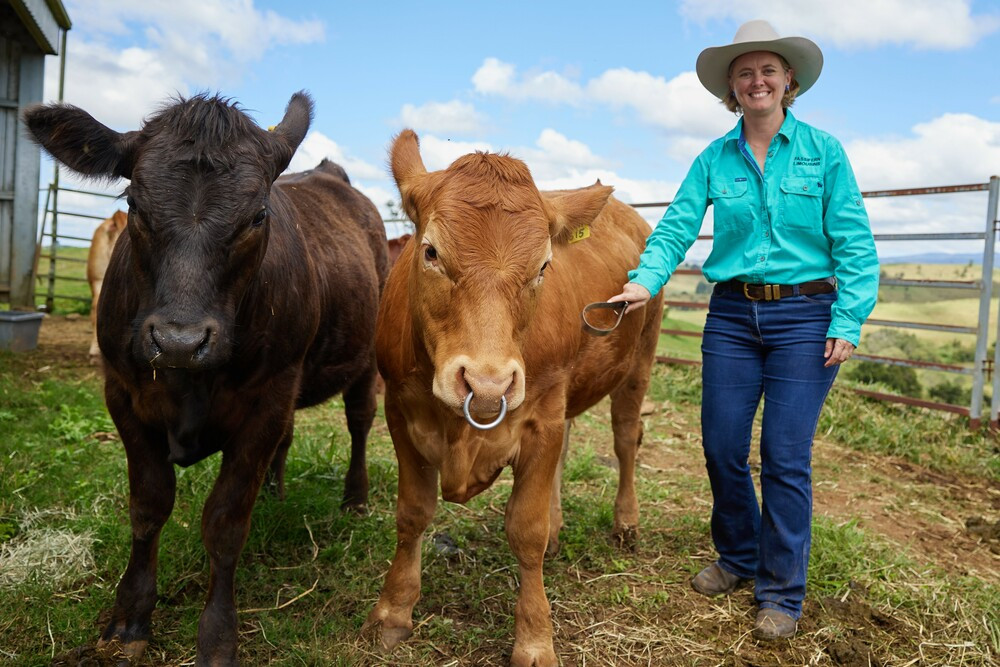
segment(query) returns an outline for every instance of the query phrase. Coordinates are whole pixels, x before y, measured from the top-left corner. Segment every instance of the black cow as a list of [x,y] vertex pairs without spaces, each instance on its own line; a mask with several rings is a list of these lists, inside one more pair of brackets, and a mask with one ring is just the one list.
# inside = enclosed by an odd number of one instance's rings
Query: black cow
[[159,535],[174,505],[176,465],[187,466],[222,451],[221,470],[202,512],[202,537],[211,565],[208,595],[198,630],[198,665],[236,663],[237,629],[234,572],[249,530],[252,507],[266,475],[282,495],[285,458],[292,439],[294,409],[317,404],[342,391],[353,448],[342,502],[356,508],[367,503],[366,440],[376,409],[373,337],[377,308],[387,269],[385,229],[374,204],[350,185],[341,167],[327,162],[307,173],[279,178],[309,127],[313,104],[305,93],[291,97],[283,120],[271,132],[260,129],[236,104],[215,95],[176,100],[146,121],[141,130],[121,133],[111,130],[79,108],[60,104],[30,108],[23,116],[33,138],[64,165],[86,176],[127,179],[128,227],[116,245],[105,279],[106,289],[99,306],[98,339],[106,364],[105,398],[128,458],[132,549],[101,644],[119,640],[128,656],[141,656],[151,635],[150,620],[157,596],[156,570]]

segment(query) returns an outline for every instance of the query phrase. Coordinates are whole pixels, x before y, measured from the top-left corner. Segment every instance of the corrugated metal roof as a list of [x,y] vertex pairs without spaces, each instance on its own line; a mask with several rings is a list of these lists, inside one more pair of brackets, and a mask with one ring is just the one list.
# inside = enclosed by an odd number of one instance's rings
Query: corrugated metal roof
[[42,52],[48,55],[57,55],[59,48],[59,29],[68,30],[72,24],[64,6],[61,0],[9,0],[11,6],[21,19],[26,28]]

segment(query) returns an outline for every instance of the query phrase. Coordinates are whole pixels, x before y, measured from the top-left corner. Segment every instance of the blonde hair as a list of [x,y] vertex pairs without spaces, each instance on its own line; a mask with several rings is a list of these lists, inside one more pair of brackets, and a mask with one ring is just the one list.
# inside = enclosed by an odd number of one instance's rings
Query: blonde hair
[[[788,88],[784,93],[781,102],[783,109],[787,109],[793,105],[797,94],[800,88],[798,81],[793,76]],[[739,115],[744,111],[738,102],[734,92],[731,87],[729,93],[721,102],[729,111]],[[777,56],[781,62],[784,70],[788,72],[791,68],[786,59],[778,53],[770,52]],[[731,79],[732,71],[732,63],[735,59],[730,63],[728,75]]]

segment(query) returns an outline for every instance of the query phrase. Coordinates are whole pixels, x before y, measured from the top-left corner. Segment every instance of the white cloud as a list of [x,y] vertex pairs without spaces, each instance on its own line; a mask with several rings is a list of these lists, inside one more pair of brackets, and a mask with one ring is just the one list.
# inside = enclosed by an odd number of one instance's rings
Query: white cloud
[[861,187],[867,190],[986,182],[992,174],[1000,173],[1000,123],[982,119],[970,114],[951,113],[943,115],[928,122],[912,127],[912,137],[897,139],[867,139],[850,142],[846,148]]
[[627,107],[634,109],[645,122],[655,127],[706,137],[714,137],[725,133],[733,125],[733,116],[700,83],[694,72],[685,72],[668,81],[661,77],[625,68],[617,68],[605,72],[587,83],[586,89],[590,98],[616,108]]
[[[168,2],[133,2],[122,0],[68,1],[68,11],[75,21],[74,29],[69,32],[65,101],[81,107],[115,129],[133,129],[168,96],[190,94],[192,89],[213,88],[240,77],[249,65],[277,46],[322,41],[325,27],[319,21],[293,21],[274,12],[255,9],[252,0],[172,0]],[[58,91],[58,67],[49,67],[46,74],[45,99],[55,99]],[[110,48],[105,41],[112,36],[117,43],[132,43],[124,49]]]
[[444,139],[428,134],[419,136],[420,152],[427,171],[434,171],[447,168],[454,160],[463,155],[476,151],[492,151],[491,145],[484,142],[470,142],[452,141],[448,139]]
[[289,166],[288,171],[294,172],[307,170],[315,167],[325,158],[337,163],[345,169],[353,184],[358,179],[383,180],[388,179],[388,174],[385,169],[371,165],[363,160],[348,155],[342,147],[334,141],[320,132],[314,130],[309,132],[298,148]]
[[[73,55],[67,59],[64,101],[84,109],[105,125],[121,131],[136,129],[140,126],[143,118],[155,111],[164,100],[177,94],[186,95],[190,92],[184,78],[160,59],[155,51],[134,47],[118,51],[96,43],[74,40],[71,30],[68,51]],[[57,98],[59,67],[46,67],[45,99]]]
[[431,102],[418,107],[411,104],[405,104],[401,110],[400,125],[410,127],[418,131],[435,132],[445,134],[473,134],[482,130],[484,119],[483,115],[476,111],[475,107],[471,104],[456,100],[446,102]]
[[803,34],[837,46],[852,48],[870,48],[885,44],[908,45],[920,49],[951,50],[969,47],[1000,28],[1000,13],[972,15],[971,0],[840,0],[836,2],[814,2],[804,3],[799,0],[742,0],[738,4],[728,0],[683,0],[679,13],[686,18],[701,23],[711,20],[728,19],[743,21],[765,16],[783,35]]
[[583,99],[583,91],[579,85],[562,75],[551,71],[531,72],[519,77],[514,66],[491,57],[486,59],[483,64],[474,74],[472,80],[476,91],[483,94],[493,95],[518,100],[535,100],[556,103],[577,104]]

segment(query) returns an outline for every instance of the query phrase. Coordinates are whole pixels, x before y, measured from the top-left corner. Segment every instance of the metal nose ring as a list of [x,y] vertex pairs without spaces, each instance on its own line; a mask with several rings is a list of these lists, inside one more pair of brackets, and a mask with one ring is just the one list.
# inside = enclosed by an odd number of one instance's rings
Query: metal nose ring
[[[596,336],[605,336],[615,330],[622,320],[629,302],[599,302],[588,304],[581,313],[583,329],[589,334]],[[605,309],[617,311],[617,319],[613,325],[609,328],[597,326],[588,321],[588,313],[600,309]]]
[[469,412],[469,407],[474,396],[474,392],[470,391],[465,400],[463,406],[463,412],[466,419],[469,424],[474,427],[481,430],[488,430],[493,428],[500,424],[507,412],[507,402],[505,396],[501,396],[501,406],[499,415],[494,421],[487,424],[476,422]]

